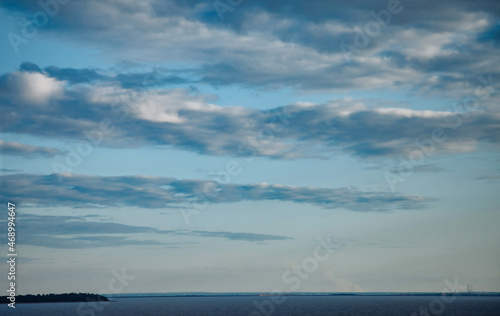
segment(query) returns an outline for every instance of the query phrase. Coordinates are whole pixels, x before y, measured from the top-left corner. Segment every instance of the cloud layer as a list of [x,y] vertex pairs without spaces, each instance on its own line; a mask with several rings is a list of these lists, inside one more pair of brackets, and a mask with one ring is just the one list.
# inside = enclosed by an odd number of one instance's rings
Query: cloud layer
[[[223,238],[227,240],[235,240],[251,242],[262,242],[286,240],[291,238],[283,236],[265,234],[207,231],[161,230],[149,227],[128,225],[104,221],[98,221],[92,216],[55,216],[26,214],[18,217],[18,227],[19,244],[52,248],[70,249],[127,246],[160,246],[164,248],[176,248],[199,242],[203,238]],[[165,242],[158,239],[162,236],[187,236],[191,241],[186,242]],[[141,238],[137,235],[146,235],[153,240]],[[0,220],[0,223],[6,223],[6,220]]]
[[5,189],[0,193],[0,198],[13,201],[22,201],[23,205],[44,206],[95,207],[128,206],[134,206],[148,208],[196,208],[202,205],[222,203],[230,203],[249,200],[254,201],[286,201],[307,204],[330,209],[344,209],[360,212],[388,211],[398,209],[420,209],[425,207],[432,199],[416,195],[408,195],[386,192],[365,192],[354,189],[340,188],[336,189],[274,185],[264,183],[244,185],[232,184],[219,184],[213,181],[201,180],[180,180],[172,178],[137,176],[104,177],[67,174],[37,175],[21,174],[0,176],[0,182]]
[[[465,102],[454,111],[413,110],[405,108],[374,106],[370,100],[347,98],[335,100],[322,104],[300,102],[267,110],[238,107],[223,107],[210,103],[214,96],[200,94],[181,88],[147,90],[123,88],[117,79],[75,85],[52,77],[47,73],[21,71],[7,74],[0,78],[0,101],[5,114],[0,120],[2,132],[42,136],[64,139],[90,141],[100,146],[119,147],[135,147],[156,145],[167,146],[209,155],[250,156],[261,156],[282,159],[328,156],[341,151],[361,157],[369,157],[406,155],[437,133],[441,140],[432,148],[435,153],[467,152],[484,148],[498,150],[500,139],[500,113],[485,110],[478,99]],[[11,93],[22,89],[27,81],[29,86],[37,87],[40,97],[35,100],[28,100],[22,95]],[[38,87],[38,81],[46,82],[45,86]],[[23,81],[10,79],[21,77]]]
[[[448,0],[439,2],[426,0],[416,2],[399,1],[388,17],[379,14],[382,10],[388,11],[389,2],[371,1],[321,1],[260,1],[244,2],[225,12],[221,15],[210,1],[166,1],[152,0],[137,2],[128,0],[98,1],[73,0],[58,12],[57,16],[38,32],[48,36],[72,38],[124,60],[165,61],[190,64],[203,82],[218,85],[238,85],[265,87],[291,87],[306,90],[371,89],[406,89],[427,93],[450,93],[457,97],[473,91],[477,76],[491,73],[498,78],[498,20],[500,7],[497,1]],[[0,4],[9,14],[30,16],[41,9],[34,1],[4,1]],[[95,77],[95,73],[87,72],[87,79]]]

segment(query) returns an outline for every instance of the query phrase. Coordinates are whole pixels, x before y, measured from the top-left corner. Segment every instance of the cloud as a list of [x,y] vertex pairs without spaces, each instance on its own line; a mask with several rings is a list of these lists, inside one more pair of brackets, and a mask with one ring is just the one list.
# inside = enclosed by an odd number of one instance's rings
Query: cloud
[[222,232],[198,231],[193,231],[194,234],[204,237],[216,237],[225,238],[231,240],[239,240],[257,242],[269,241],[282,240],[292,239],[293,238],[282,236],[262,234],[244,233]]
[[283,201],[307,204],[330,209],[344,209],[360,212],[381,212],[399,209],[422,209],[433,199],[415,195],[406,195],[387,192],[361,191],[354,189],[341,188],[337,189],[275,185],[263,183],[242,185],[234,184],[219,184],[215,182],[206,180],[180,180],[173,178],[166,178],[146,176],[127,176],[111,177],[89,176],[71,174],[45,175],[18,174],[14,175],[0,175],[0,181],[5,189],[1,192],[0,197],[21,203],[27,206],[109,207],[132,206],[147,208],[194,208],[200,205],[237,202],[249,200],[254,201]]
[[[497,54],[499,5],[493,1],[437,1],[400,2],[401,12],[391,15],[389,23],[378,23],[380,30],[373,36],[367,37],[366,26],[377,21],[373,14],[387,9],[387,2],[364,1],[361,8],[357,2],[333,1],[255,1],[242,3],[224,14],[224,21],[220,20],[212,2],[200,0],[188,1],[165,1],[151,0],[138,3],[131,1],[81,1],[73,0],[44,28],[38,31],[48,37],[66,37],[92,47],[98,47],[106,53],[121,60],[142,60],[152,62],[174,61],[193,65],[202,81],[217,85],[240,85],[256,87],[292,87],[305,90],[388,89],[420,91],[423,96],[429,93],[454,94],[457,98],[473,92],[477,75],[484,75],[493,72],[495,76],[500,75]],[[30,16],[41,8],[31,1],[4,1],[0,4],[7,12]],[[355,45],[355,39],[363,32],[368,44],[356,48],[348,64],[341,44]]]
[[[414,172],[433,173],[437,173],[446,171],[446,169],[436,164],[421,164],[423,165],[418,165],[414,167]],[[399,173],[399,169],[397,167],[389,171],[395,174],[397,174]]]
[[208,112],[212,110],[217,110],[217,107],[206,103],[202,96],[188,96],[184,90],[176,89],[175,90],[165,91],[161,93],[150,94],[149,96],[138,101],[131,109],[133,113],[137,118],[151,122],[162,123],[185,123],[187,119],[181,117],[180,112],[183,111],[187,111]]
[[[176,248],[200,242],[203,238],[222,238],[228,240],[235,240],[251,242],[258,242],[287,240],[292,238],[283,236],[263,234],[223,232],[177,230],[160,230],[149,227],[128,225],[116,223],[90,220],[84,216],[57,216],[25,214],[18,216],[18,222],[22,223],[18,228],[18,242],[25,245],[53,248],[71,249],[141,245],[148,246],[160,246],[164,248]],[[157,237],[165,236],[184,236],[189,237],[190,241],[164,242]],[[146,235],[150,238],[155,237],[157,239],[149,240],[139,239],[136,235]],[[6,220],[0,220],[0,223],[6,223]]]
[[154,229],[146,227],[132,226],[114,223],[90,221],[83,217],[69,216],[44,216],[25,214],[18,214],[18,221],[23,223],[19,227],[18,241],[23,244],[28,245],[52,248],[73,249],[133,245],[158,245],[172,247],[176,247],[183,243],[165,243],[154,240],[140,240],[133,237],[135,234],[144,233],[155,233]]
[[[64,152],[54,148],[41,147],[24,144],[19,143],[15,142],[6,142],[0,139],[0,154],[6,155],[10,155],[26,157],[35,157],[40,156],[45,157],[49,157],[49,158],[64,154]],[[8,170],[11,171],[20,171],[18,170]]]
[[76,68],[61,68],[53,65],[42,68],[35,64],[30,62],[23,62],[19,68],[22,73],[37,73],[56,80],[62,82],[72,85],[88,83],[114,83],[124,88],[141,89],[163,86],[198,82],[196,80],[187,78],[192,75],[189,70],[171,69],[156,67],[152,70],[147,71],[142,68],[135,69],[134,65],[128,64],[122,67],[118,66],[117,69],[123,72],[113,73],[99,69],[85,68],[80,69]]
[[442,172],[446,171],[446,169],[436,164],[424,164],[415,167],[415,172],[422,172],[435,173]]
[[11,172],[21,172],[24,170],[20,169],[14,169],[4,168],[0,168],[0,172],[10,173]]
[[28,105],[35,105],[39,106],[46,105],[51,101],[56,99],[60,99],[63,95],[64,90],[63,89],[64,83],[55,79],[36,72],[13,72],[8,76],[6,84],[2,89],[4,93],[13,97],[19,104]]
[[496,180],[500,179],[500,175],[487,175],[479,177],[478,176],[477,180]]
[[[64,85],[64,98],[51,100],[51,107],[33,106],[22,102],[22,96],[12,95],[7,87],[11,76],[19,73],[6,74],[0,82],[0,99],[5,114],[0,118],[2,133],[27,134],[73,140],[86,140],[89,134],[101,133],[103,146],[123,148],[160,145],[215,156],[259,156],[283,159],[314,157],[328,157],[340,151],[366,158],[406,155],[430,138],[436,130],[443,135],[443,142],[435,145],[433,153],[457,153],[485,149],[487,144],[493,150],[497,149],[500,141],[500,112],[489,113],[478,107],[464,106],[459,112],[422,110],[390,107],[372,106],[370,100],[348,98],[333,100],[323,104],[299,102],[266,110],[229,106],[224,107],[213,104],[217,96],[201,94],[182,88],[148,90],[126,89],[113,83],[104,83]],[[102,124],[105,120],[111,125],[108,131],[102,131]],[[46,74],[35,73],[55,81]],[[65,82],[56,80],[57,87]]]

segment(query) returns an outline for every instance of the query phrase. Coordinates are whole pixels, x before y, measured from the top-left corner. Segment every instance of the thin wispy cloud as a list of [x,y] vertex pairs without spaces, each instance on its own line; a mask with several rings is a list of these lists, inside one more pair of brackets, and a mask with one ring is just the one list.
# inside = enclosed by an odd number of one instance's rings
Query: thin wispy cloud
[[486,175],[484,176],[478,177],[477,180],[500,180],[500,175]]
[[[328,209],[344,209],[360,212],[381,212],[399,209],[421,209],[434,199],[417,195],[406,195],[395,193],[362,191],[350,188],[341,188],[337,189],[275,185],[266,183],[241,185],[237,184],[218,184],[212,181],[204,180],[180,180],[173,178],[168,178],[141,176],[130,176],[108,177],[68,174],[37,175],[21,174],[0,176],[0,181],[5,188],[1,193],[0,198],[22,201],[25,205],[42,206],[98,207],[107,206],[133,206],[151,208],[193,208],[196,204],[214,203],[231,203],[243,201],[285,201],[312,205]],[[59,181],[61,176],[64,181]]]
[[[208,238],[216,238],[235,241],[258,242],[265,242],[291,240],[292,238],[278,235],[220,231],[161,230],[150,227],[121,224],[107,221],[100,221],[90,220],[84,216],[63,216],[43,215],[23,214],[18,217],[22,224],[19,228],[19,242],[25,245],[64,249],[73,249],[126,246],[157,246],[161,248],[172,248],[187,247],[192,244],[203,243]],[[162,236],[180,236],[189,238],[189,241],[164,242]],[[6,223],[6,220],[0,220],[0,223]],[[143,235],[148,236],[145,240]]]
[[50,157],[48,158],[54,157],[58,155],[63,155],[65,152],[54,148],[42,147],[25,144],[14,142],[6,142],[0,139],[0,154],[4,155],[8,155],[19,156],[30,158],[41,157]]
[[[414,172],[421,173],[436,173],[445,172],[447,169],[443,167],[436,164],[425,164],[419,165],[414,167]],[[394,168],[389,171],[396,174],[399,172],[398,168]]]
[[0,168],[0,172],[10,173],[15,172],[21,172],[24,170],[20,169],[16,169],[4,168]]

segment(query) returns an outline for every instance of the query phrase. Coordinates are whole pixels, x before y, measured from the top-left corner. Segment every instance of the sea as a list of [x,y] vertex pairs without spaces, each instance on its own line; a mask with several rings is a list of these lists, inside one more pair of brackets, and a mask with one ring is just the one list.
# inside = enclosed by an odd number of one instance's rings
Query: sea
[[431,316],[435,315],[446,316],[500,316],[500,297],[468,297],[464,296],[452,297],[428,296],[285,296],[279,297],[267,296],[226,296],[222,297],[151,297],[113,298],[111,302],[65,303],[42,303],[16,304],[15,310],[3,304],[0,307],[0,315],[58,316],[83,315],[93,316],[98,315],[135,316],[142,315],[146,316],[159,315],[182,316],[193,315],[206,316],[210,315],[219,316],[302,316],[306,315],[317,316]]

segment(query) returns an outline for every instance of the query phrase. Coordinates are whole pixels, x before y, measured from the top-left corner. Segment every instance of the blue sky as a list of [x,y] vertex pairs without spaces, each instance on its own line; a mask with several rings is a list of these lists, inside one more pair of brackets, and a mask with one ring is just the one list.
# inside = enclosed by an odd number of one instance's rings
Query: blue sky
[[476,290],[500,291],[499,242],[500,118],[499,3],[495,1],[394,1],[272,1],[233,2],[217,8],[211,1],[102,1],[53,1],[47,7],[31,1],[3,1],[0,5],[0,91],[1,123],[0,160],[1,201],[16,203],[18,213],[19,293],[96,292],[106,288],[114,270],[125,270],[135,277],[121,292],[211,292],[291,290],[282,274],[306,262],[322,239],[333,253],[301,280],[298,291],[441,291],[446,280],[473,284]]

